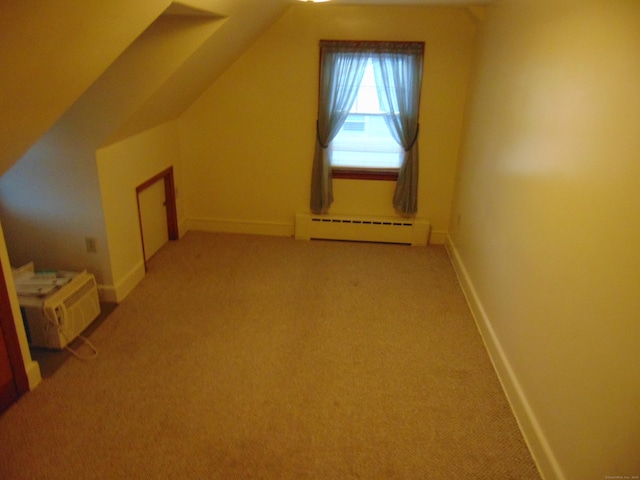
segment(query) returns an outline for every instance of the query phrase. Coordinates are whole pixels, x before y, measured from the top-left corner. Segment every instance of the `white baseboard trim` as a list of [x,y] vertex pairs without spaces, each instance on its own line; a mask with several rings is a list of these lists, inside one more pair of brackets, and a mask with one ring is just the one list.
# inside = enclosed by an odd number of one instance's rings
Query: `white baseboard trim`
[[455,247],[451,238],[447,234],[445,245],[474,318],[477,326],[494,367],[518,424],[541,475],[544,480],[566,480],[530,405],[525,395],[489,319],[464,264]]
[[277,236],[294,236],[294,223],[285,223],[254,221],[226,220],[218,219],[187,219],[188,230],[223,233],[247,234]]
[[40,367],[38,361],[32,361],[25,364],[25,369],[28,381],[29,386],[29,390],[32,391],[42,382],[42,377]]
[[135,287],[145,276],[145,266],[143,260],[135,266],[121,279],[114,285],[100,285],[99,288],[100,297],[102,301],[110,303],[120,303]]
[[432,231],[430,234],[429,240],[429,244],[436,245],[443,245],[447,242],[448,232],[444,232]]

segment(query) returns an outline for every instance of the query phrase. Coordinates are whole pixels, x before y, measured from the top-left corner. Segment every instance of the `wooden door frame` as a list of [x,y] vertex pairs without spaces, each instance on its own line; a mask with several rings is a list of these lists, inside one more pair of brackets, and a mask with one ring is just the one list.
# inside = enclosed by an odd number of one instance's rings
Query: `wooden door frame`
[[12,370],[17,391],[18,397],[29,391],[29,382],[25,367],[24,361],[16,328],[16,323],[11,306],[11,302],[2,264],[0,259],[0,326],[3,334],[10,365]]
[[142,223],[142,215],[140,207],[140,201],[139,197],[141,192],[150,187],[160,180],[164,181],[165,201],[167,219],[168,235],[169,240],[179,240],[179,235],[174,178],[173,171],[173,167],[169,167],[144,182],[136,187],[136,197],[139,223],[142,246],[142,253],[146,272],[148,268],[147,263],[146,254],[144,246],[144,235]]

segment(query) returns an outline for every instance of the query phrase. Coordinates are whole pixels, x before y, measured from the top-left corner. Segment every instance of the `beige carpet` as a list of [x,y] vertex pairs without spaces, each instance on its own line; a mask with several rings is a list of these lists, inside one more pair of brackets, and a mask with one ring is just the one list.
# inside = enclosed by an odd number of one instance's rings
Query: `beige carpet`
[[99,358],[87,363],[70,358],[55,373],[0,417],[0,479],[513,479],[540,479],[495,375],[444,248],[330,242],[299,242],[289,238],[193,233],[167,245],[152,259],[147,277],[89,336],[99,350]]

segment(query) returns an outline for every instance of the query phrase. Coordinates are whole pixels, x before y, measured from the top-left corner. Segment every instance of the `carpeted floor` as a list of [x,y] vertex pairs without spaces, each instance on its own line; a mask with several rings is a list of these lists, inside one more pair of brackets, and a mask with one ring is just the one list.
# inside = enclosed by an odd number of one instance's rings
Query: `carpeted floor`
[[96,360],[84,362],[71,358],[0,417],[0,479],[456,479],[527,480],[540,478],[493,370],[444,248],[333,242],[302,242],[287,238],[189,232],[181,241],[168,243],[151,261],[146,278],[89,336],[100,352]]

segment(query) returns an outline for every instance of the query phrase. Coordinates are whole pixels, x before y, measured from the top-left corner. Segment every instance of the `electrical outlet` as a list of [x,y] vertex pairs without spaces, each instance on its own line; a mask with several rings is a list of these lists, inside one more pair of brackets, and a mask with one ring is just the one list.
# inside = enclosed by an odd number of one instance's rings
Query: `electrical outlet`
[[86,247],[86,251],[89,253],[96,253],[97,251],[97,243],[95,238],[91,237],[86,237],[85,240]]

